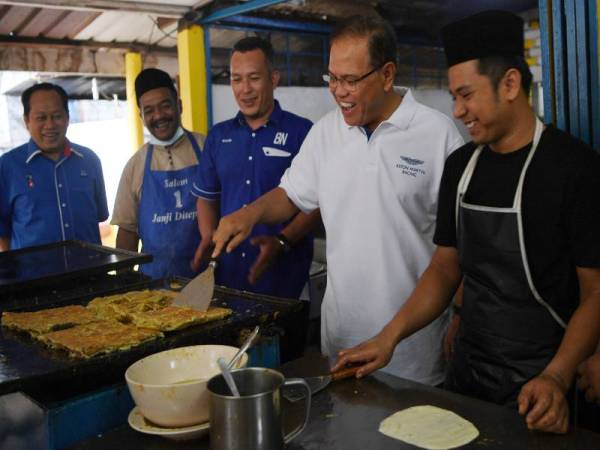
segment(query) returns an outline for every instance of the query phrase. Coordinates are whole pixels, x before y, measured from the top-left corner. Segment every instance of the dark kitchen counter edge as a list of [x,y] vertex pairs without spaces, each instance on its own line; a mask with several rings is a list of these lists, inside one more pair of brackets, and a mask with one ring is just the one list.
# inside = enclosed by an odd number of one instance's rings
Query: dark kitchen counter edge
[[[567,450],[600,448],[600,435],[583,429],[571,429],[567,435],[554,435],[529,431],[516,411],[403,379],[380,372],[361,380],[349,379],[331,383],[324,391],[314,395],[309,424],[305,431],[288,446],[287,450],[308,450],[319,449],[336,450],[359,449],[379,450],[388,449],[415,449],[415,447],[387,437],[378,432],[379,422],[399,410],[418,405],[428,404],[451,410],[474,423],[480,432],[479,438],[460,449],[483,449],[487,450],[522,449]],[[173,449],[181,450],[209,449],[208,437],[194,441],[175,441],[139,433],[124,425],[101,436],[83,441],[70,450],[111,450],[115,448],[131,448],[152,450]],[[288,376],[312,376],[326,373],[327,361],[319,355],[310,353],[283,366],[282,371]],[[283,400],[285,429],[292,429],[301,419],[303,405],[301,401],[291,404]]]

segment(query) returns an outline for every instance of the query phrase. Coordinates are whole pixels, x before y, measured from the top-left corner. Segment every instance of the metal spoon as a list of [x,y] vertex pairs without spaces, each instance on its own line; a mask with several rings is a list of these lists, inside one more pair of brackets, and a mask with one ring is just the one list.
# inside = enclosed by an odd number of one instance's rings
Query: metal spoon
[[223,357],[218,357],[220,358],[216,359],[225,380],[234,397],[241,397],[238,389],[226,363]]
[[260,328],[259,326],[256,326],[250,335],[246,340],[242,346],[227,365],[228,369],[231,370],[246,351],[254,341],[258,335]]

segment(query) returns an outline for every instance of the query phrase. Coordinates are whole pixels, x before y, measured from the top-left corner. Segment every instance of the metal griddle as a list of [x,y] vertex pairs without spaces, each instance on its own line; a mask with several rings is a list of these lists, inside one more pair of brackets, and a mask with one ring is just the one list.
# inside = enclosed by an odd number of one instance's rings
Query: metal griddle
[[109,271],[124,268],[151,261],[153,256],[145,254],[107,247],[76,240],[69,240],[0,253],[0,300],[8,297],[18,291],[42,288],[54,283],[100,274],[104,274]]
[[[268,336],[270,327],[272,333],[292,327],[303,309],[302,302],[252,294],[225,288],[217,287],[215,291],[216,300],[212,304],[233,309],[233,315],[224,320],[198,325],[185,329],[166,333],[164,337],[127,350],[99,356],[87,360],[70,358],[65,352],[49,349],[25,335],[0,328],[0,394],[22,390],[34,396],[54,396],[58,398],[69,396],[123,380],[124,371],[130,364],[143,357],[166,349],[189,345],[222,343],[237,346],[241,330],[261,324]],[[174,279],[139,282],[110,292],[125,292],[130,290],[168,288]],[[87,295],[51,306],[60,306],[66,304],[85,304],[97,294]]]
[[[213,343],[237,345],[242,330],[262,324],[263,336],[278,332],[282,329],[293,330],[298,326],[298,317],[305,313],[303,302],[259,295],[217,287],[213,304],[233,309],[233,315],[224,320],[198,325],[182,330],[165,333],[165,337],[135,347],[129,350],[95,357],[88,360],[70,358],[65,351],[51,350],[24,334],[0,328],[0,395],[11,392],[23,391],[35,397],[49,401],[62,399],[122,381],[125,369],[133,362],[152,353],[181,346]],[[151,261],[152,256],[76,241],[65,241],[47,245],[0,253],[0,311],[31,311],[75,304],[87,304],[92,298],[135,290],[169,288],[175,283],[183,287],[189,280],[181,278],[154,280],[140,273],[130,270],[134,265]]]

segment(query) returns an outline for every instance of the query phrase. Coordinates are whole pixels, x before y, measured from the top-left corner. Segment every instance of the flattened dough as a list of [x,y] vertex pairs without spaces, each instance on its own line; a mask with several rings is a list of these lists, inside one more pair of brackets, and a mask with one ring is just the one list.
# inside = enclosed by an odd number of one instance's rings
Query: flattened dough
[[423,405],[409,408],[397,412],[383,420],[380,424],[379,431],[385,435],[428,450],[440,450],[451,449],[462,446],[477,438],[479,432],[473,424],[460,416],[450,411],[430,405]]

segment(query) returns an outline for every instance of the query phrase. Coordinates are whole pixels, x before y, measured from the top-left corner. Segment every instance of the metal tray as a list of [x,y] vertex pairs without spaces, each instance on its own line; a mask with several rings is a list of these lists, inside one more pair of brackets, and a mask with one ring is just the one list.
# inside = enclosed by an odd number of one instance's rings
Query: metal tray
[[59,281],[102,273],[118,269],[132,267],[137,264],[146,263],[152,260],[153,256],[119,249],[107,247],[76,240],[71,240],[0,253],[0,299],[4,294],[24,288],[28,289],[45,286]]
[[[28,337],[0,327],[0,394],[22,390],[33,395],[48,394],[62,396],[97,388],[113,383],[123,381],[124,371],[130,364],[143,357],[166,349],[190,345],[209,344],[239,345],[240,331],[261,324],[262,330],[261,335],[272,335],[285,329],[288,334],[299,322],[299,316],[305,313],[305,302],[258,295],[220,287],[216,287],[213,305],[231,308],[234,312],[230,318],[166,333],[164,337],[127,350],[94,357],[86,360],[70,358],[65,352],[49,349]],[[187,280],[172,278],[141,283],[118,289],[119,292],[148,288],[168,288],[174,280],[184,284]],[[66,304],[85,304],[95,295],[91,294]]]

